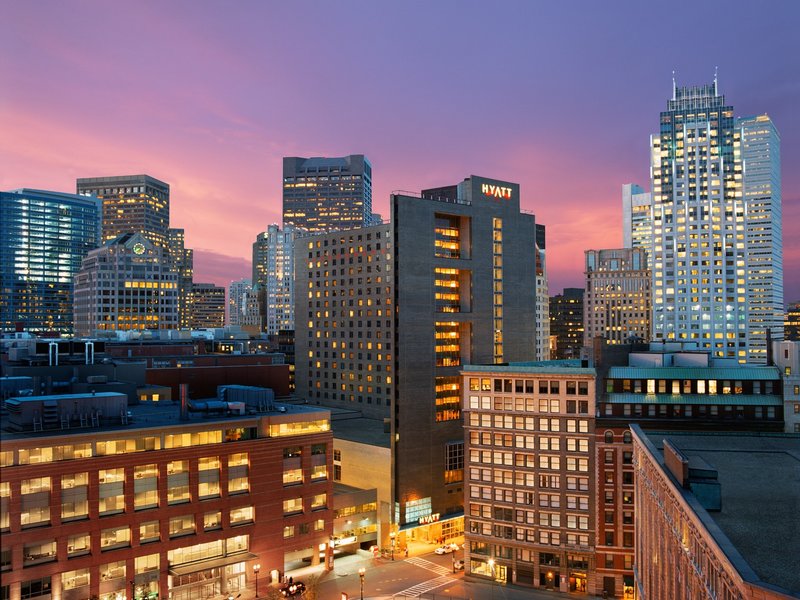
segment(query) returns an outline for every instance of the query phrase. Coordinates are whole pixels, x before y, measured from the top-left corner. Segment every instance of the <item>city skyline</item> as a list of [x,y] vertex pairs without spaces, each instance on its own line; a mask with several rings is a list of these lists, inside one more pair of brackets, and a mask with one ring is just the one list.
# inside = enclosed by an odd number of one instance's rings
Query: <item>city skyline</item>
[[[781,133],[783,166],[785,302],[800,299],[800,175],[793,168],[800,154],[800,125],[791,110],[800,102],[798,49],[790,30],[800,7],[787,2],[770,3],[770,35],[766,44],[730,44],[720,52],[717,36],[692,36],[692,43],[658,44],[649,24],[658,9],[630,3],[613,12],[506,2],[495,10],[476,4],[377,6],[352,2],[346,12],[323,6],[240,5],[237,12],[210,5],[193,12],[183,3],[115,7],[126,27],[109,27],[111,12],[92,2],[77,6],[6,4],[2,15],[16,26],[1,40],[0,72],[10,84],[0,103],[1,190],[24,187],[72,192],[76,178],[143,172],[171,184],[171,223],[186,230],[186,246],[195,248],[196,280],[223,284],[250,275],[250,245],[256,234],[281,220],[281,169],[283,156],[336,156],[363,152],[374,165],[373,211],[387,216],[391,190],[437,187],[465,174],[490,175],[521,183],[524,205],[548,230],[549,293],[583,284],[583,250],[622,246],[621,185],[648,182],[647,138],[658,130],[657,114],[671,90],[673,69],[679,85],[705,85],[719,67],[720,90],[735,108],[735,117],[768,113]],[[712,3],[691,9],[699,23],[712,19],[735,40],[758,30],[758,19],[743,18],[751,5]],[[657,15],[661,29],[680,41],[682,16],[677,12]]]

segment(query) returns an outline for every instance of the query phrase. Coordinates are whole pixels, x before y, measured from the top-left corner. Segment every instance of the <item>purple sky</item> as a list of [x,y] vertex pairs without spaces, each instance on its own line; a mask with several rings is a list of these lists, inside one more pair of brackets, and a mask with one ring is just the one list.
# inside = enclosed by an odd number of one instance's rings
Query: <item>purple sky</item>
[[782,136],[784,252],[786,300],[800,300],[800,101],[800,2],[533,2],[193,2],[3,2],[0,6],[0,190],[21,187],[74,191],[75,178],[146,172],[171,184],[171,225],[185,228],[188,246],[195,248],[195,280],[225,284],[250,274],[251,245],[258,233],[281,218],[281,157],[366,153],[374,166],[374,209],[387,216],[389,192],[453,184],[472,173],[521,183],[523,206],[547,226],[551,295],[568,286],[583,286],[583,249],[621,246],[621,184],[635,181],[648,188],[648,140],[670,95],[673,68],[679,85],[709,84],[718,65],[720,89],[739,115],[769,113]]

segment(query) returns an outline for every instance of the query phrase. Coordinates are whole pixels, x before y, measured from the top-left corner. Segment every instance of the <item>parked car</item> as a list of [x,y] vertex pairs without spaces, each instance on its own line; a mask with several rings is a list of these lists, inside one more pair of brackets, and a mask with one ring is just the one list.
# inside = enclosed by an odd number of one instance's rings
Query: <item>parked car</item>
[[305,583],[299,581],[289,584],[285,584],[281,586],[280,591],[283,597],[294,597],[302,595],[306,589]]
[[464,560],[456,560],[454,563],[454,568],[456,571],[465,569],[464,568],[465,564]]
[[451,545],[445,545],[435,549],[435,554],[440,555],[448,554],[453,552],[454,551]]

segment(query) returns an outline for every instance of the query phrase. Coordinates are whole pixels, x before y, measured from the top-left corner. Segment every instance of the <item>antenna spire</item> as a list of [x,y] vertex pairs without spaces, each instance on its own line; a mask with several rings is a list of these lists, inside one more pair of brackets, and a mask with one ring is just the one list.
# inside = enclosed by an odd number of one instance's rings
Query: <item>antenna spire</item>
[[676,85],[675,74],[675,70],[672,70],[672,100],[674,101],[676,98]]
[[714,89],[715,95],[718,95],[718,68],[719,67],[715,66],[714,81]]

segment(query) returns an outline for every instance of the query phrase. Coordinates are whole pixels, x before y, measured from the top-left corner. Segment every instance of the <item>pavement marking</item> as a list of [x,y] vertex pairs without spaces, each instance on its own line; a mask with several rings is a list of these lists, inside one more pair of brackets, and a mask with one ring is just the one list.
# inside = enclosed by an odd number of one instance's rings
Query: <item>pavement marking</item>
[[448,568],[428,560],[418,557],[414,557],[404,560],[406,562],[425,569],[440,575],[447,575],[452,574],[452,570]]
[[418,596],[425,593],[442,586],[453,582],[454,578],[450,575],[443,576],[418,584],[400,592],[395,593],[392,597],[401,596],[399,597],[408,596]]

